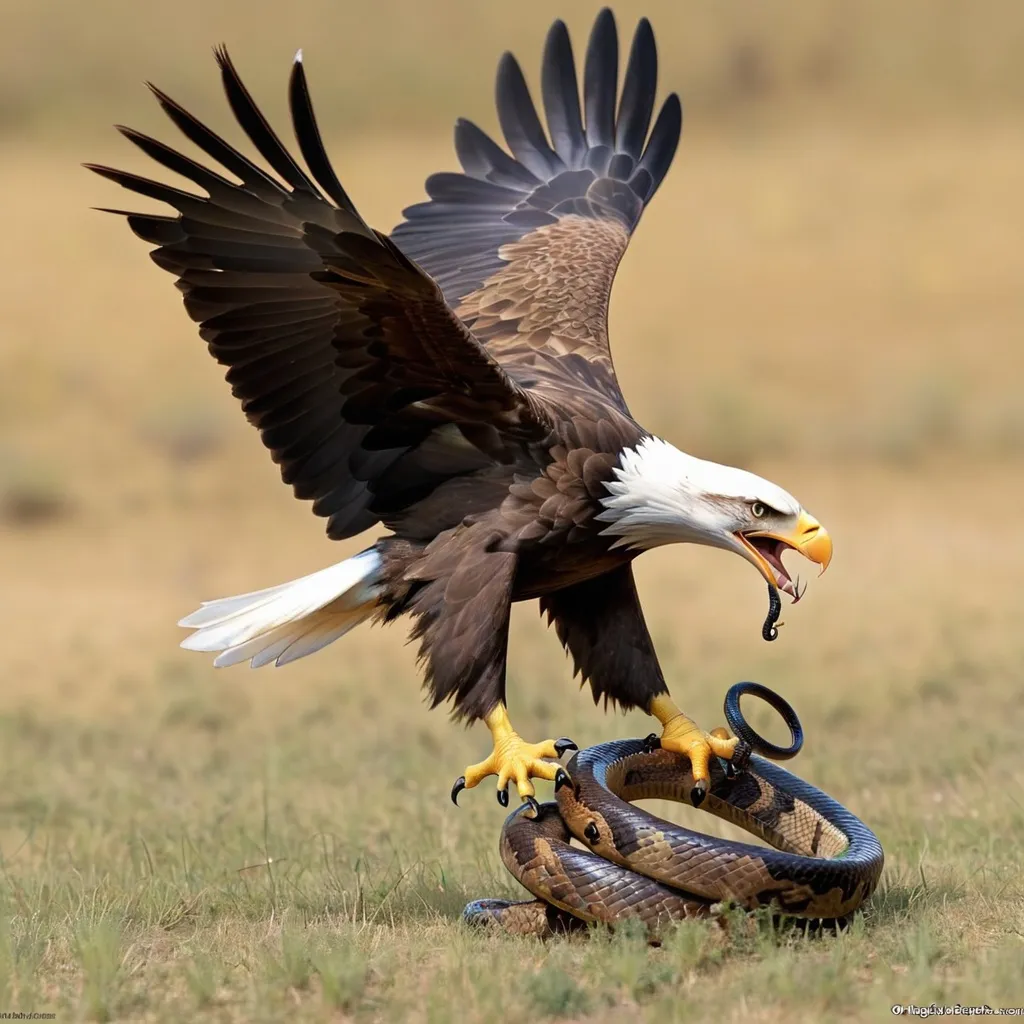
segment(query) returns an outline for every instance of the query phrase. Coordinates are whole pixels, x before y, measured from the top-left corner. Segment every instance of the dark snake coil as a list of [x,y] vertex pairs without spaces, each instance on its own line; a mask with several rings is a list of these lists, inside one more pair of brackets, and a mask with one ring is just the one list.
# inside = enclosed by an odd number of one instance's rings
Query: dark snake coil
[[[556,802],[521,806],[504,821],[499,849],[505,866],[537,898],[527,901],[480,899],[467,905],[463,917],[472,924],[497,926],[512,933],[547,935],[596,923],[612,925],[631,919],[641,921],[654,936],[669,923],[685,918],[716,916],[727,904],[749,909],[771,905],[781,915],[831,923],[848,918],[875,890],[883,867],[883,850],[873,832],[853,814],[823,792],[750,750],[758,748],[777,758],[794,756],[803,741],[798,718],[783,698],[757,683],[740,683],[731,688],[725,703],[727,720],[741,740],[737,757],[727,764],[712,758],[710,788],[700,807],[766,841],[773,849],[715,838],[670,823],[632,805],[631,801],[656,798],[689,804],[693,781],[687,758],[658,748],[650,739],[609,742],[579,751],[555,780]],[[789,749],[768,744],[747,725],[738,706],[743,693],[760,696],[782,713],[794,739]],[[570,837],[578,839],[587,849],[570,846]]]

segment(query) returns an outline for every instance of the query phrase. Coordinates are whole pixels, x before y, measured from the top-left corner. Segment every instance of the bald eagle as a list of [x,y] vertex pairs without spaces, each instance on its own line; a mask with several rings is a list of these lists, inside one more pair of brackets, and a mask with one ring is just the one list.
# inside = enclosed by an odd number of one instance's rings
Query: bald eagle
[[548,32],[540,77],[546,132],[516,59],[506,53],[498,67],[496,103],[507,150],[466,119],[456,122],[455,147],[463,172],[434,174],[425,182],[429,200],[409,207],[390,237],[367,226],[332,169],[314,115],[300,52],[291,71],[289,100],[301,164],[264,119],[223,48],[215,53],[230,108],[269,170],[234,148],[163,92],[151,87],[165,114],[219,169],[215,170],[144,134],[119,128],[144,154],[198,186],[196,193],[105,166],[87,166],[133,192],[162,201],[176,212],[165,216],[116,210],[152,249],[153,262],[174,276],[186,309],[296,497],[311,500],[331,539],[343,540],[381,523],[390,533],[357,555],[308,576],[256,592],[208,602],[179,623],[194,630],[181,646],[217,654],[214,664],[284,665],[329,645],[361,622],[411,616],[432,707],[448,701],[456,718],[485,721],[494,751],[459,778],[452,796],[496,774],[499,801],[507,805],[507,783],[532,800],[532,778],[552,779],[567,741],[527,743],[513,730],[506,708],[506,657],[511,603],[537,599],[596,701],[645,710],[662,723],[661,744],[691,759],[697,802],[706,790],[709,757],[731,757],[737,740],[700,729],[670,698],[638,600],[631,564],[639,552],[672,542],[695,543],[732,551],[752,563],[771,586],[800,598],[779,556],[793,548],[825,568],[833,552],[828,533],[787,491],[751,473],[691,456],[646,430],[633,417],[616,382],[606,317],[612,281],[629,239],[672,163],[681,130],[681,102],[669,94],[653,121],[658,61],[651,26],[642,19],[632,40],[620,95],[616,22],[607,8],[596,19],[586,51],[581,96],[569,34],[560,20]]

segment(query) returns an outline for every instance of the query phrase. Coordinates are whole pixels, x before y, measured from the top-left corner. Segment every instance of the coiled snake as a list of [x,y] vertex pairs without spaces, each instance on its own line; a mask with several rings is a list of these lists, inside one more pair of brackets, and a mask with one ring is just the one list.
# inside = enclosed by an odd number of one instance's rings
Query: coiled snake
[[[686,758],[658,748],[656,738],[610,742],[579,751],[555,780],[556,802],[523,804],[505,820],[499,849],[505,866],[537,898],[531,901],[477,900],[465,907],[464,918],[474,924],[494,924],[512,933],[545,935],[591,923],[613,924],[636,918],[654,935],[667,923],[684,918],[713,916],[727,903],[750,909],[773,903],[780,914],[809,919],[840,920],[852,914],[875,890],[883,865],[883,849],[872,831],[847,809],[818,789],[751,751],[753,747],[777,759],[794,756],[802,744],[802,731],[795,713],[776,693],[756,683],[738,683],[730,689],[725,702],[727,721],[742,741],[731,764],[712,761],[710,787],[701,807],[761,838],[775,849],[714,838],[665,821],[630,804],[634,800],[660,798],[688,804],[693,781]],[[789,726],[793,742],[789,748],[776,747],[756,735],[739,711],[739,697],[746,693],[762,697],[780,711]],[[574,835],[587,849],[569,845]]]

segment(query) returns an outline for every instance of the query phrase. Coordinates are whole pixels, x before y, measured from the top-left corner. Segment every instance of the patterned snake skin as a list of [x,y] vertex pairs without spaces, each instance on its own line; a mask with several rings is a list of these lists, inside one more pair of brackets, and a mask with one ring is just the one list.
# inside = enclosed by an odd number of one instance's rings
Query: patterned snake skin
[[[465,920],[520,934],[548,935],[593,923],[610,924],[637,918],[655,935],[666,924],[683,918],[715,916],[726,903],[748,908],[774,904],[779,914],[809,919],[834,920],[849,916],[874,892],[883,867],[883,850],[872,831],[831,797],[756,754],[742,771],[730,778],[717,760],[711,764],[711,785],[702,808],[760,837],[775,849],[717,839],[669,823],[631,805],[631,801],[656,798],[688,803],[693,781],[686,758],[664,750],[651,750],[641,740],[605,743],[579,752],[556,781],[556,802],[541,804],[536,818],[527,803],[508,816],[501,833],[501,856],[508,869],[537,899],[532,901],[478,900],[465,907]],[[574,835],[588,850],[569,845]]]

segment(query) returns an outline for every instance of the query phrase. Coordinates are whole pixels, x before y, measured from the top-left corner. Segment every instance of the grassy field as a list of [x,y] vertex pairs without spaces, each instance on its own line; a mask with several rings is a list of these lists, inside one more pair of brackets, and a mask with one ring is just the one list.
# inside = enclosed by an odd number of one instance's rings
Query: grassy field
[[[0,141],[0,596],[5,650],[0,692],[0,1010],[55,1012],[60,1020],[383,1021],[691,1020],[703,1013],[724,1022],[889,1018],[892,1003],[1024,1004],[1023,632],[1024,338],[1020,100],[1006,55],[1020,27],[1019,6],[987,3],[981,29],[941,3],[933,20],[909,2],[881,51],[882,4],[860,4],[837,91],[800,93],[797,70],[820,25],[800,19],[788,51],[765,14],[752,24],[780,84],[762,97],[722,99],[730,46],[746,27],[733,3],[720,23],[648,5],[678,79],[694,84],[681,156],[624,262],[611,309],[617,364],[634,412],[653,429],[698,454],[741,462],[790,488],[834,533],[837,557],[771,646],[760,641],[764,589],[750,566],[710,550],[660,550],[637,562],[644,606],[676,698],[707,727],[720,723],[723,692],[738,678],[756,678],[782,691],[801,712],[809,740],[792,768],[848,805],[877,831],[888,856],[882,888],[849,933],[816,941],[778,938],[762,930],[685,926],[658,950],[631,933],[543,944],[469,932],[458,919],[468,898],[516,893],[496,854],[502,812],[487,785],[449,804],[452,779],[486,752],[487,737],[425,710],[402,628],[359,631],[324,653],[283,670],[214,670],[205,657],[180,651],[174,621],[205,598],[266,586],[319,568],[366,543],[330,544],[319,521],[290,497],[187,320],[173,287],[121,224],[87,208],[126,200],[75,165],[82,159],[146,166],[105,127],[115,119],[173,137],[125,83],[148,75],[207,110],[214,104],[206,45],[236,36],[265,96],[293,44],[317,45],[322,4],[309,7],[283,40],[236,4],[146,33],[134,7],[109,1],[44,29],[47,5],[15,5],[19,57],[2,63],[20,112]],[[533,60],[549,13],[540,3],[473,23],[494,48],[457,68],[443,38],[470,7],[438,4],[439,19],[397,20],[386,66],[408,65],[433,84],[402,122],[396,95],[364,90],[349,110],[367,39],[339,41],[360,65],[320,57],[339,172],[370,221],[389,228],[431,171],[453,164],[444,121],[467,112],[488,123],[489,64],[507,39]],[[531,738],[569,733],[582,745],[651,731],[645,715],[606,716],[578,691],[554,638],[526,605],[514,617],[509,690],[516,727]],[[865,69],[879,52],[881,81],[929,116],[873,115]],[[937,52],[963,90],[951,108]],[[593,5],[566,4],[578,36]],[[658,806],[667,816],[715,828],[696,813]],[[899,48],[928,23],[920,54]]]

